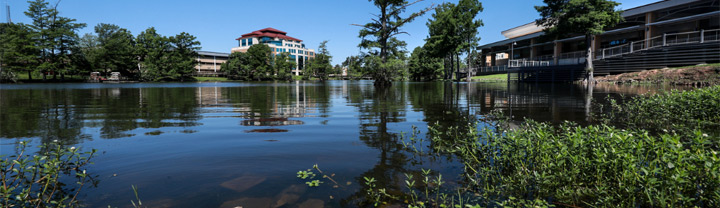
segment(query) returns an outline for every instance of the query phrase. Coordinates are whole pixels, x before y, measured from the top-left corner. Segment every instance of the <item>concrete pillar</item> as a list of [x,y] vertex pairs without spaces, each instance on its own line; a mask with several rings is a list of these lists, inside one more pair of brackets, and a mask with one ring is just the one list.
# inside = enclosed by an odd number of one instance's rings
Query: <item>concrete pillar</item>
[[554,65],[558,65],[559,63],[560,54],[562,53],[562,42],[554,42],[554,46],[553,61]]
[[[642,48],[646,48],[650,47],[651,42],[650,40],[654,35],[655,29],[656,31],[656,26],[646,26],[645,31],[645,46]],[[655,14],[652,12],[648,12],[650,13],[646,13],[645,24],[649,24],[655,22]]]
[[491,68],[492,66],[496,66],[496,56],[497,54],[493,52],[494,53],[490,53],[491,62],[490,64]]
[[480,51],[481,55],[480,57],[481,61],[481,66],[478,67],[486,67],[487,65],[487,54],[484,53],[484,50],[482,50]]
[[599,52],[600,54],[602,40],[602,36],[600,35],[595,35],[594,37],[593,35],[592,48],[592,57],[594,60],[597,56]]
[[295,75],[298,76],[299,76],[299,69],[300,71],[299,64],[300,66],[299,61],[298,57],[300,57],[296,55],[295,57],[296,67]]
[[535,60],[535,59],[537,55],[537,47],[533,45],[537,44],[536,43],[536,39],[532,37],[530,45],[531,46],[530,53],[530,60]]

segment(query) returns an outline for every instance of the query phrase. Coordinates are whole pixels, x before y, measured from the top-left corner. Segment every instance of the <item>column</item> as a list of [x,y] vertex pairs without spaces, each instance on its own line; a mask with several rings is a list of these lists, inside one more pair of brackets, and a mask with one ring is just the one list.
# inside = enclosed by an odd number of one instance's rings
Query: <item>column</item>
[[479,66],[479,68],[482,67],[486,67],[487,65],[487,56],[484,52],[484,50],[482,50],[480,51],[481,57],[480,55],[481,66]]
[[599,51],[600,49],[601,51],[601,45],[602,37],[599,35],[595,35],[591,38],[593,39],[591,47],[592,49],[592,56],[591,58],[595,59]]
[[296,70],[295,75],[298,76],[299,76],[299,64],[300,66],[299,61],[298,57],[300,57],[296,55],[295,58],[296,66]]
[[559,65],[559,58],[562,51],[562,42],[554,42],[554,50],[553,61],[554,65]]
[[[650,40],[653,36],[656,29],[656,26],[646,26],[645,31],[645,44],[644,48],[646,48],[650,47],[651,42]],[[646,13],[645,24],[649,24],[655,22],[655,14],[651,12],[647,12],[649,13]]]
[[533,45],[537,44],[536,43],[536,39],[534,38],[531,39],[530,48],[531,46],[530,53],[530,60],[535,60],[535,59],[537,55],[537,47]]
[[491,59],[491,61],[490,66],[493,67],[491,66],[496,66],[496,56],[497,54],[493,52],[494,53],[490,53]]

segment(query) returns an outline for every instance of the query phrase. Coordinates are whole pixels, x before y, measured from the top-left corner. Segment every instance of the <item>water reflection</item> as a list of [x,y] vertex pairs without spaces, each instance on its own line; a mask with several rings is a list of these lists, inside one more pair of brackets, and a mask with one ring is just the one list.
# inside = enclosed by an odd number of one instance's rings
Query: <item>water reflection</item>
[[[541,121],[561,122],[567,120],[583,123],[592,122],[593,105],[604,102],[604,97],[650,93],[669,88],[653,86],[631,86],[599,85],[590,89],[576,85],[436,82],[428,83],[396,83],[390,88],[378,91],[368,81],[332,81],[324,83],[306,82],[235,83],[107,85],[0,85],[0,146],[5,154],[17,140],[31,138],[35,144],[58,140],[106,151],[96,162],[94,171],[105,178],[100,186],[84,194],[88,205],[123,205],[130,199],[114,197],[130,195],[129,184],[139,185],[145,194],[142,201],[160,206],[183,207],[215,207],[249,202],[277,204],[279,199],[288,194],[297,195],[291,206],[320,199],[330,206],[355,206],[369,203],[364,197],[364,176],[378,179],[378,185],[396,191],[403,187],[403,172],[419,176],[421,168],[438,170],[450,179],[461,169],[451,156],[418,157],[401,144],[402,132],[410,132],[415,125],[425,134],[427,124],[438,124],[440,131],[472,122],[474,117],[485,115],[494,110],[499,110],[519,121],[528,118]],[[352,185],[340,190],[330,188],[311,191],[301,190],[293,174],[318,162],[324,169],[339,173],[337,181],[350,181]]]

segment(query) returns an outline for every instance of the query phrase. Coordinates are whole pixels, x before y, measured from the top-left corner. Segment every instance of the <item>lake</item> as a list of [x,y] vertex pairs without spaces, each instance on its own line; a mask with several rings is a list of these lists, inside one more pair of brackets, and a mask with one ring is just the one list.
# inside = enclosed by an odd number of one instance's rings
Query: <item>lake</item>
[[[108,84],[0,84],[0,155],[13,155],[18,141],[30,141],[32,147],[55,140],[87,150],[96,148],[99,153],[88,170],[98,182],[96,187],[85,188],[79,199],[89,207],[129,207],[135,198],[130,185],[137,185],[142,203],[150,207],[280,207],[355,206],[364,200],[364,177],[374,177],[380,186],[399,191],[404,183],[403,173],[429,169],[439,172],[452,185],[462,171],[462,165],[450,156],[417,156],[401,144],[409,138],[414,126],[419,130],[418,138],[424,138],[429,124],[436,124],[443,128],[455,125],[462,125],[498,109],[518,122],[526,118],[557,123],[567,120],[585,124],[596,122],[592,118],[607,97],[619,98],[666,90],[673,87],[614,85],[599,85],[589,90],[580,85],[565,84],[471,83],[430,82],[396,82],[390,89],[376,91],[371,81],[329,81],[324,83],[314,82],[154,83]],[[311,168],[315,163],[338,183],[336,188],[329,180],[319,187],[308,187],[296,175],[297,171]]]

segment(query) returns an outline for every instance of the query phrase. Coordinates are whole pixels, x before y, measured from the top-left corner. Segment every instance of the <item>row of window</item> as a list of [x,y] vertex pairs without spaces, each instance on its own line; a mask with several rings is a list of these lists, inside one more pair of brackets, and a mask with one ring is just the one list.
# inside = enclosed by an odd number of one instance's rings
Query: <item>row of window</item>
[[242,39],[241,42],[241,46],[249,46],[253,45],[253,39],[251,38],[249,39]]

